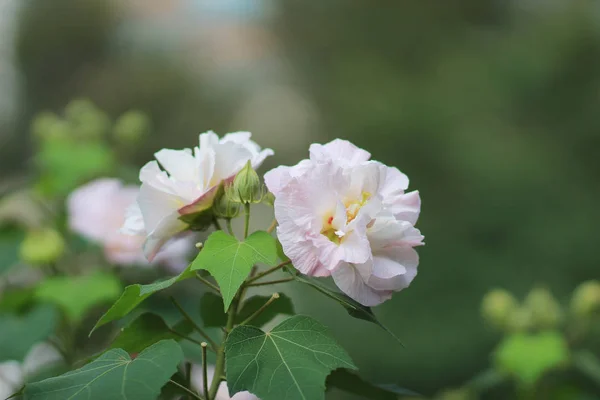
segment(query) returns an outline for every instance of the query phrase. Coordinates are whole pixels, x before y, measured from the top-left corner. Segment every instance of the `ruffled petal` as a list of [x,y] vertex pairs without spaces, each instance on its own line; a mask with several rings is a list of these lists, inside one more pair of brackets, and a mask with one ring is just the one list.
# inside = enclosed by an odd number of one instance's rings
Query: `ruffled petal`
[[365,306],[376,306],[391,298],[392,291],[382,291],[374,289],[366,284],[356,267],[350,264],[344,264],[335,269],[332,273],[333,280],[340,289],[340,290],[353,299]]

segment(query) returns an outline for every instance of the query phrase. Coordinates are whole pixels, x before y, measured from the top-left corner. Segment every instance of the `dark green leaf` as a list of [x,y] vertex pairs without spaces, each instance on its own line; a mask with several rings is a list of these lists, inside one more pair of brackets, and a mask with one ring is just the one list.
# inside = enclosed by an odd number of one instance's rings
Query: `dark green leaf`
[[160,390],[169,380],[172,375],[176,372],[178,364],[183,360],[183,354],[178,344],[172,340],[165,340],[155,344],[141,352],[133,361],[127,352],[121,349],[111,349],[92,362],[81,368],[62,375],[26,385],[23,392],[24,399],[53,400],[104,400],[108,399],[153,400],[159,396]]
[[32,346],[37,343],[47,339],[54,330],[58,316],[56,310],[52,307],[48,305],[42,305],[34,309],[25,316],[18,316],[10,314],[4,314],[0,315],[0,361],[5,360],[15,360],[19,361],[23,360]]
[[231,394],[246,390],[265,400],[315,400],[324,399],[325,383],[326,377],[333,370],[340,367],[357,369],[348,355],[329,334],[327,328],[314,319],[303,316],[295,316],[286,320],[267,333],[255,327],[242,325],[235,328],[226,341],[227,382]]
[[255,232],[242,242],[222,231],[216,231],[210,235],[202,250],[192,264],[192,270],[204,269],[211,273],[219,285],[224,301],[224,309],[227,310],[233,298],[251,270],[253,265],[260,262],[273,267],[277,261],[277,252],[275,238],[263,231]]
[[34,301],[35,292],[35,288],[9,288],[3,292],[0,296],[0,312],[14,312],[18,313],[22,310],[31,305]]
[[386,326],[381,323],[372,311],[370,307],[367,307],[357,302],[344,294],[332,290],[318,282],[316,279],[301,275],[292,271],[288,270],[293,277],[299,282],[306,284],[312,287],[328,297],[336,301],[345,308],[349,315],[355,318],[364,320],[375,324],[384,330],[403,346],[403,344],[397,336]]
[[19,246],[24,237],[24,233],[15,229],[3,229],[0,233],[0,276],[10,270],[19,260]]
[[103,325],[112,321],[122,318],[134,309],[148,297],[157,292],[168,288],[174,284],[180,281],[194,276],[194,273],[190,271],[190,266],[180,274],[171,278],[150,284],[146,285],[135,284],[126,287],[124,292],[121,296],[105,314],[98,321],[90,333],[90,335],[98,328]]
[[[124,350],[131,354],[140,352],[144,349],[162,340],[171,339],[180,340],[182,335],[188,335],[193,331],[193,327],[185,320],[177,324],[171,329],[160,316],[150,313],[144,313],[138,317],[125,327],[121,329],[120,333],[114,340],[109,347],[110,349],[119,348]],[[172,332],[174,331],[180,334],[180,336]]]
[[[223,303],[221,297],[214,293],[207,292],[202,298],[200,308],[204,325],[208,327],[221,327],[226,324],[227,316],[223,311]],[[279,293],[279,298],[272,303],[256,317],[252,321],[252,325],[260,327],[264,325],[280,314],[292,315],[295,313],[291,299],[284,294]],[[271,296],[253,296],[243,303],[241,310],[237,315],[235,323],[238,324],[245,320],[255,312],[269,300]]]
[[375,400],[397,400],[399,395],[408,396],[421,396],[418,394],[409,390],[401,388],[394,384],[382,385],[373,384],[364,380],[358,375],[345,369],[337,369],[331,373],[327,379],[327,387],[331,386],[352,394],[361,396],[366,399]]
[[115,300],[119,295],[122,289],[119,279],[115,276],[106,272],[97,271],[89,275],[79,276],[60,276],[48,278],[42,281],[36,289],[36,297],[42,301],[54,304],[61,308],[69,319],[74,322],[80,321],[90,309],[101,304]]

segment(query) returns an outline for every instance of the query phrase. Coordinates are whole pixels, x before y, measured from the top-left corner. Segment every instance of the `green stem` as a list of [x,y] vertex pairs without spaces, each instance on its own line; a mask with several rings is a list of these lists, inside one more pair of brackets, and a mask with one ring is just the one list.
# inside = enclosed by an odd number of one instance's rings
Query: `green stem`
[[[169,332],[181,338],[182,339],[190,341],[192,343],[194,343],[201,346],[201,344],[204,342],[201,342],[195,339],[189,337],[174,330],[170,328],[169,327]],[[216,351],[212,349],[210,349],[213,351]]]
[[[191,362],[185,362],[185,372],[186,386],[187,388],[191,388],[191,374],[192,366]],[[194,399],[193,398],[190,394],[190,399]]]
[[169,383],[177,387],[185,392],[190,396],[192,396],[192,398],[199,400],[205,400],[197,394],[193,392],[193,391],[178,383],[172,380],[169,380]]
[[244,234],[244,238],[245,240],[248,236],[249,227],[250,215],[250,203],[244,203],[245,215]]
[[214,284],[205,278],[201,276],[199,272],[196,272],[196,279],[197,279],[206,285],[220,294],[220,289]]
[[275,280],[262,282],[254,283],[247,284],[246,286],[253,287],[258,286],[262,286],[276,284],[280,283],[289,282],[295,280],[294,278],[290,277],[291,278],[286,278]]
[[208,365],[207,354],[207,343],[203,342],[202,345],[202,360],[203,382],[203,393],[206,400],[210,400],[208,389],[208,384],[209,386],[208,380],[207,363]]
[[225,345],[228,335],[233,329],[238,307],[240,300],[239,296],[235,296],[227,312],[228,315],[227,322],[225,329],[223,341],[217,352],[217,356],[214,374],[209,393],[209,400],[214,398],[217,392],[225,370]]
[[218,230],[222,230],[222,228],[216,217],[213,217],[213,223],[216,229]]
[[275,219],[274,218],[271,224],[267,229],[266,231],[269,233],[271,233],[274,231],[277,226],[277,220]]
[[214,350],[217,351],[217,345],[199,325],[195,323],[195,322],[191,317],[171,295],[170,300],[182,315],[194,328],[200,335],[204,337]]
[[231,218],[227,218],[226,221],[226,226],[228,231],[231,236],[235,236],[232,225]]
[[292,262],[288,260],[281,263],[276,266],[264,271],[260,273],[255,276],[251,277],[246,281],[246,285],[247,285],[261,278],[279,270],[285,266],[291,263]]
[[278,293],[274,293],[268,301],[255,312],[247,318],[247,319],[240,323],[240,325],[245,325],[250,322],[256,317],[262,313],[270,304],[280,297]]

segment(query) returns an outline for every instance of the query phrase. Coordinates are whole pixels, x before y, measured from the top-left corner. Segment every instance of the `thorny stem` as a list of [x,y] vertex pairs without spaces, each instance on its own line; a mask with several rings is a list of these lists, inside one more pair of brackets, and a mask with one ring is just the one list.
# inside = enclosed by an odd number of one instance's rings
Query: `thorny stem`
[[288,282],[295,280],[293,277],[289,277],[291,278],[286,278],[275,280],[262,282],[254,283],[247,284],[246,286],[252,287],[269,285],[281,283]]
[[215,291],[220,294],[220,288],[205,278],[201,276],[199,272],[196,272],[196,279],[197,279]]
[[202,350],[202,360],[203,382],[203,393],[206,400],[210,400],[208,389],[209,383],[208,384],[207,362],[208,364],[207,355],[207,344],[208,343],[204,342],[201,344]]
[[218,346],[208,335],[191,317],[181,306],[171,295],[170,299],[171,301],[186,320],[193,326],[196,331],[201,334],[216,352]]
[[175,386],[184,391],[190,396],[192,396],[192,398],[199,400],[206,400],[195,393],[191,390],[173,380],[169,380],[169,383]]
[[247,285],[253,282],[278,270],[291,263],[291,262],[292,261],[288,260],[281,263],[276,266],[266,270],[249,279],[246,281],[246,285]]
[[277,293],[273,293],[270,299],[264,304],[255,312],[247,318],[247,319],[240,323],[240,325],[244,325],[250,322],[256,317],[262,313],[270,304],[280,297],[281,296]]

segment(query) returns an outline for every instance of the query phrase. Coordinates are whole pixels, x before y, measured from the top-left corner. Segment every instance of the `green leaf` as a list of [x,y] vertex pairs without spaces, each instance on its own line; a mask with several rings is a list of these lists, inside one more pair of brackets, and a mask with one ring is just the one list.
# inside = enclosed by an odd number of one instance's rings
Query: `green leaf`
[[401,388],[394,384],[380,385],[373,384],[363,379],[358,375],[346,369],[337,369],[328,376],[327,381],[327,387],[335,387],[346,392],[364,397],[365,399],[376,400],[397,400],[400,395],[404,396],[421,397],[418,393],[405,389]]
[[204,269],[211,273],[219,285],[224,301],[224,309],[227,310],[233,298],[251,270],[253,265],[259,262],[272,266],[276,265],[277,259],[277,251],[275,239],[266,232],[262,231],[255,232],[242,242],[222,231],[216,231],[210,235],[203,248],[192,264],[191,270]]
[[167,383],[172,375],[176,372],[178,364],[183,360],[183,354],[178,344],[172,340],[165,340],[155,344],[141,352],[133,361],[123,349],[111,349],[92,362],[81,368],[53,378],[26,385],[23,392],[24,399],[53,400],[101,400],[110,399],[153,400],[159,396],[161,388]]
[[495,361],[499,369],[514,375],[526,386],[532,386],[548,371],[565,364],[569,361],[569,353],[568,346],[563,336],[558,331],[547,331],[534,334],[520,333],[516,333],[506,337],[500,344],[495,353]]
[[[200,309],[203,322],[206,327],[221,327],[226,324],[227,316],[223,311],[223,302],[221,297],[212,292],[208,292],[202,297]],[[291,299],[284,294],[280,293],[278,298],[256,317],[253,319],[252,324],[259,327],[264,325],[280,314],[293,315],[295,314],[293,305]],[[255,312],[269,300],[271,296],[253,296],[243,303],[241,310],[236,316],[235,324],[239,324]]]
[[373,323],[382,329],[395,339],[398,343],[404,347],[404,345],[401,341],[388,327],[381,323],[372,311],[371,308],[363,305],[342,293],[334,291],[321,284],[315,279],[303,276],[298,273],[293,272],[288,269],[288,272],[294,277],[296,281],[306,284],[312,287],[328,297],[336,301],[345,308],[349,315],[355,318],[364,320]]
[[23,310],[24,310],[34,302],[35,292],[35,288],[18,288],[9,288],[3,292],[0,296],[0,312],[13,312],[18,313]]
[[134,309],[148,297],[157,292],[168,288],[179,281],[193,277],[194,273],[190,271],[189,265],[182,273],[169,279],[164,280],[146,285],[135,284],[126,287],[122,295],[104,315],[98,321],[90,333],[90,335],[98,328],[110,322],[121,318],[125,316]]
[[58,316],[56,311],[51,305],[40,305],[25,316],[18,316],[10,314],[4,314],[0,315],[0,361],[5,360],[15,360],[20,361],[24,359],[30,349],[33,345],[46,339],[51,335],[54,330]]
[[24,237],[24,233],[15,229],[3,229],[0,233],[0,276],[12,269],[12,268],[19,260],[19,247]]
[[335,341],[329,334],[327,328],[314,319],[304,316],[295,316],[286,320],[267,333],[255,327],[242,325],[235,328],[226,341],[227,382],[231,394],[246,390],[265,400],[313,400],[324,399],[325,381],[328,374],[334,369],[343,367],[352,369],[356,368],[349,356]]
[[39,300],[57,305],[63,310],[70,321],[79,322],[86,314],[90,310],[94,307],[107,302],[113,301],[117,299],[122,289],[119,279],[108,272],[97,271],[91,274],[82,276],[71,276],[50,277],[41,282],[36,289],[36,296]]
[[180,340],[182,336],[172,333],[174,331],[182,335],[188,335],[193,331],[193,327],[185,320],[177,324],[171,329],[160,316],[150,313],[145,313],[139,316],[128,325],[122,329],[118,336],[113,341],[109,347],[110,349],[119,348],[124,350],[129,353],[139,353],[144,349],[162,340],[171,339]]

